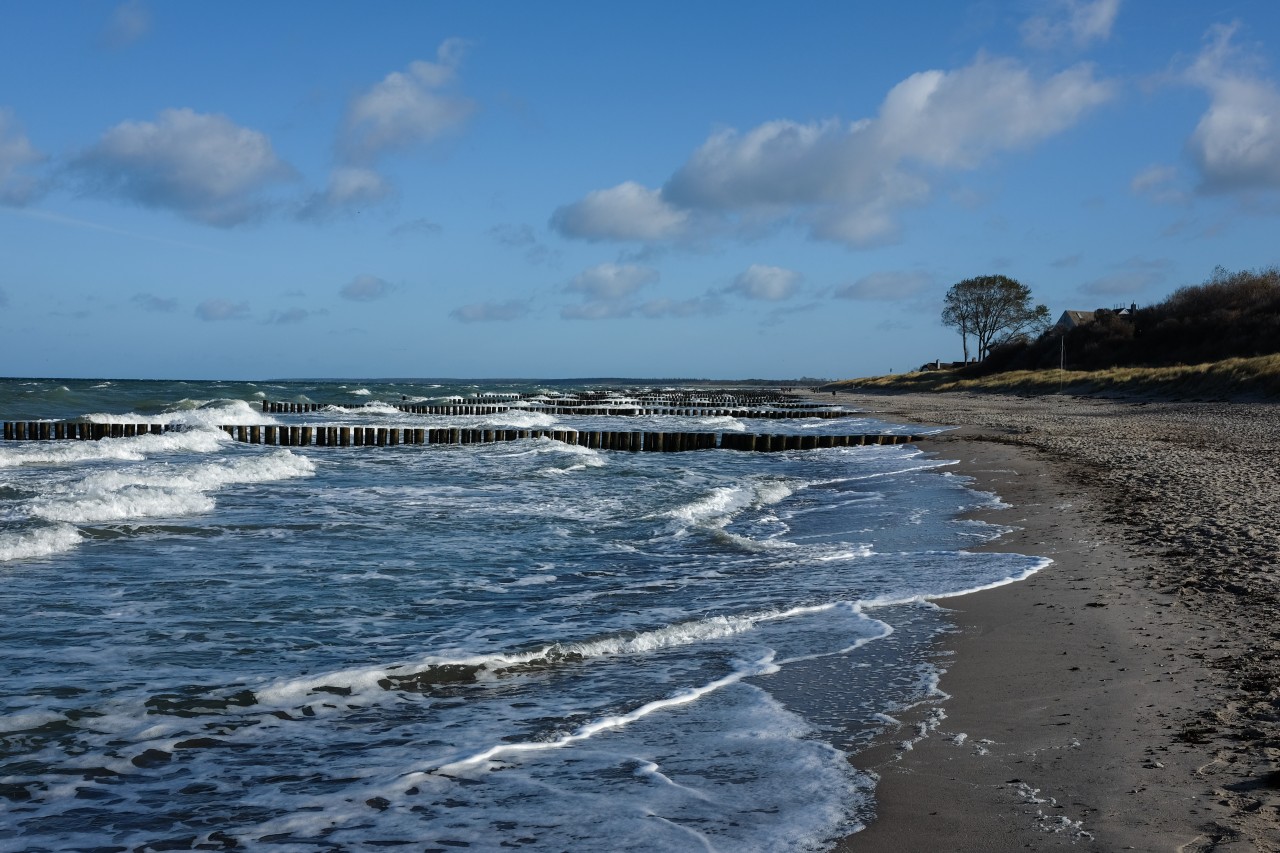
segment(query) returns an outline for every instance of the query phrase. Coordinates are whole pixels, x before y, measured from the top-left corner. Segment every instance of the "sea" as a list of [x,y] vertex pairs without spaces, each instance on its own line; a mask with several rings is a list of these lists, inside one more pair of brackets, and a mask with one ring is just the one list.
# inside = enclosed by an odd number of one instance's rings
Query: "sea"
[[[922,432],[853,410],[834,418],[552,416],[523,401],[496,415],[405,414],[396,405],[485,400],[499,394],[567,394],[604,387],[587,382],[412,380],[235,382],[0,379],[0,419],[182,425],[182,430],[97,441],[0,442],[0,849],[30,851],[265,850],[822,851],[875,817],[875,776],[858,768],[858,753],[879,737],[907,748],[945,717],[946,597],[1023,579],[1048,563],[1041,557],[977,549],[1006,530],[964,516],[1000,501],[949,470],[955,461],[908,444],[755,453],[730,450],[652,453],[600,450],[539,438],[492,444],[373,447],[276,447],[235,442],[218,426],[259,424],[842,434]],[[262,400],[323,404],[308,414],[263,414]],[[897,718],[912,708],[928,722],[907,728]]]

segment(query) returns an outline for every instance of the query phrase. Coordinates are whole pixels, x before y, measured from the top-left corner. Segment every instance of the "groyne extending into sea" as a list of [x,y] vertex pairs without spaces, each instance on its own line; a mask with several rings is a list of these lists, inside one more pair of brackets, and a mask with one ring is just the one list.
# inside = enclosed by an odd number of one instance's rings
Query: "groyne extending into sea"
[[[641,452],[673,452],[714,449],[768,452],[853,446],[912,443],[918,436],[887,434],[809,435],[764,433],[614,430],[375,427],[323,424],[281,425],[235,424],[218,426],[238,442],[281,446],[362,447],[480,444],[544,438],[595,449]],[[482,416],[524,411],[555,415],[610,417],[670,416],[677,417],[726,417],[774,420],[804,418],[834,419],[849,416],[847,411],[810,402],[791,394],[768,393],[700,395],[667,393],[626,396],[597,392],[558,398],[517,394],[505,395],[504,400],[520,404],[450,401],[439,406],[404,402],[390,407],[400,413],[435,416]],[[79,421],[33,420],[3,422],[3,439],[9,441],[98,440],[177,431],[187,428],[180,424],[134,423],[99,423]],[[288,415],[368,410],[368,404],[261,401],[262,413]]]

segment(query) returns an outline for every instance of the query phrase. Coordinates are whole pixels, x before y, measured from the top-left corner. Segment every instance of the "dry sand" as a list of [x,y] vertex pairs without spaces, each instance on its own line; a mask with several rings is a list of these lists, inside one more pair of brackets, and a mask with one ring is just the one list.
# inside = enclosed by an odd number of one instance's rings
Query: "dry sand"
[[959,629],[940,643],[953,652],[940,685],[952,698],[916,707],[906,726],[937,726],[910,750],[901,749],[902,732],[888,732],[880,745],[855,757],[856,766],[878,774],[876,820],[840,844],[838,851],[990,851],[1035,849],[1280,851],[1280,404],[1198,403],[958,394],[841,395],[838,400],[892,420],[966,426],[920,445],[927,451],[962,460],[959,470],[1010,505],[980,516],[1016,529],[990,547],[1051,557],[1055,564],[1022,583],[945,601]]

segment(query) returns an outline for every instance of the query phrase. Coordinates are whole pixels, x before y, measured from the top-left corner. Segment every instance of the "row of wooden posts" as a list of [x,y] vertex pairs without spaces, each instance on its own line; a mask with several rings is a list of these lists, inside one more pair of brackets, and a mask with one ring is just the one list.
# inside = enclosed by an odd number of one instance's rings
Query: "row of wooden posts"
[[[791,408],[772,410],[762,410],[738,408],[655,407],[582,405],[575,406],[549,405],[518,407],[493,404],[458,404],[429,406],[412,404],[401,404],[394,407],[403,413],[452,416],[461,415],[495,415],[515,410],[556,415],[601,416],[651,416],[724,417],[769,419],[808,418],[826,419],[848,417],[849,412],[827,409],[806,409]],[[262,412],[273,414],[297,414],[317,412],[328,408],[359,409],[364,405],[281,402],[263,400]]]
[[793,435],[633,431],[629,432],[583,430],[358,427],[262,426],[222,426],[235,440],[257,444],[292,446],[368,446],[481,444],[543,438],[592,448],[627,451],[674,452],[720,448],[745,451],[780,451],[883,444],[904,444],[918,440],[917,436],[882,434],[860,435]]
[[159,424],[97,423],[58,421],[19,421],[3,423],[3,438],[8,441],[62,440],[100,440],[106,438],[119,438],[173,431],[176,426]]
[[[420,428],[324,426],[230,425],[220,427],[237,441],[277,446],[322,446],[347,447],[479,444],[544,438],[591,448],[627,451],[671,452],[721,448],[744,451],[781,451],[851,446],[912,443],[918,440],[918,436],[879,434],[847,435],[785,435],[740,433],[626,432],[576,430]],[[5,441],[96,440],[162,433],[183,428],[158,424],[113,424],[37,421],[4,422],[3,431]]]

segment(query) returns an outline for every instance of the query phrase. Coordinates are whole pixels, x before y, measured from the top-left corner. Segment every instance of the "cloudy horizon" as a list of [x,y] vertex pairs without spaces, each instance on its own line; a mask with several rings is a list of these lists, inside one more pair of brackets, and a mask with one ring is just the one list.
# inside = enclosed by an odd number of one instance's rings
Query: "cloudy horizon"
[[1246,270],[1280,263],[1273,234],[1280,211],[1280,11],[1260,1],[1234,4],[1229,16],[1190,1],[1155,8],[1121,0],[941,4],[921,12],[822,2],[798,10],[765,5],[554,6],[385,3],[359,15],[353,7],[263,7],[248,21],[239,7],[135,1],[63,10],[40,3],[8,4],[0,34],[6,86],[0,89],[0,322],[10,376],[229,378],[323,375],[837,377],[900,371],[958,355],[960,338],[938,322],[943,291],[960,278],[999,273],[1022,280],[1052,312],[1158,301],[1179,287],[1203,282],[1217,266]]

